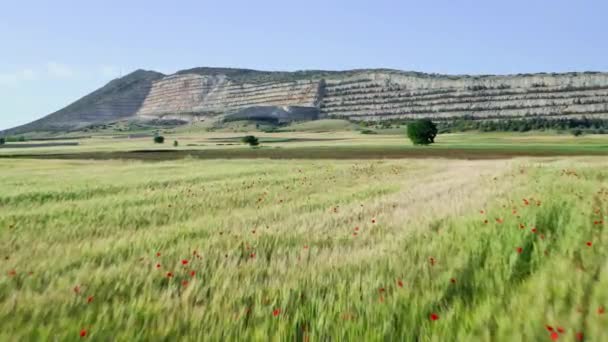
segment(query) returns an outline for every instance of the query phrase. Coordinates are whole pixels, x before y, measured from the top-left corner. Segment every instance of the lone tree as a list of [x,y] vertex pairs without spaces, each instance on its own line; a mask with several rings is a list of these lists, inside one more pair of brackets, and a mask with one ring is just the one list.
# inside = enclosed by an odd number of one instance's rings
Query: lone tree
[[245,143],[249,144],[251,146],[255,146],[259,145],[258,137],[257,139],[255,136],[250,135],[242,138],[242,142]]
[[0,137],[0,145],[4,145],[6,141],[7,140],[3,137]]
[[420,119],[408,124],[407,127],[407,135],[414,145],[428,145],[433,143],[438,131],[437,126],[429,119]]
[[160,135],[156,135],[155,137],[154,135],[154,143],[161,144],[163,144],[165,139],[164,137]]

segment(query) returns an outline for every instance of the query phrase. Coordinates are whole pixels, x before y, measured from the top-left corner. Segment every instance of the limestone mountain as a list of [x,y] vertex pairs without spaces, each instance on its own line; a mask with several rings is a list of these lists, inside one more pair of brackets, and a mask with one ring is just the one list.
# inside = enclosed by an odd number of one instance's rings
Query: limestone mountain
[[529,117],[561,118],[566,117],[608,117],[608,73],[595,72],[550,74],[486,75],[477,76],[428,74],[387,69],[367,69],[343,71],[320,71],[272,72],[226,68],[193,68],[166,76],[157,72],[140,70],[111,82],[102,88],[61,110],[35,122],[10,130],[11,133],[43,130],[48,131],[76,129],[89,125],[128,118],[145,120],[150,119],[200,121],[221,115],[226,119],[272,119],[280,122],[321,118],[344,118],[352,120],[375,120],[429,117],[436,119],[467,117],[486,119]]

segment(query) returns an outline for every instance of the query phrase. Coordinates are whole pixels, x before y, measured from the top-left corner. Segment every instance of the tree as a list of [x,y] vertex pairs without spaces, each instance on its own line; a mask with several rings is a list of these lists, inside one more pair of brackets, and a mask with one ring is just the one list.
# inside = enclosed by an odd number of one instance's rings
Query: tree
[[429,119],[421,119],[410,123],[407,126],[407,135],[414,145],[428,145],[433,143],[438,131],[437,126]]
[[255,136],[250,135],[242,138],[242,142],[245,143],[249,144],[251,146],[255,146],[259,145],[258,137],[257,139]]
[[174,147],[178,147],[179,145],[178,141],[176,139],[173,144]]
[[3,137],[0,137],[0,145],[4,145],[6,141],[7,140]]
[[155,137],[154,135],[154,143],[161,144],[163,144],[165,139],[164,138],[164,137],[160,135],[156,135]]

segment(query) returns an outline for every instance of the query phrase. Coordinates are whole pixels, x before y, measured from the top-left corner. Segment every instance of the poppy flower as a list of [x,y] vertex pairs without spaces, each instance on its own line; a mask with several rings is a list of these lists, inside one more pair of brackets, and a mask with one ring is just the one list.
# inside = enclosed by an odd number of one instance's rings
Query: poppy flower
[[156,254],[157,257],[160,257],[161,255],[160,251],[159,253],[158,251]]
[[156,268],[159,269],[161,268],[161,264],[156,264]]
[[359,227],[355,227],[354,229],[355,231],[359,231]]
[[517,247],[517,253],[520,254],[523,252],[523,248],[521,247]]
[[531,231],[533,233],[537,233],[537,229],[536,228],[532,228]]
[[181,261],[182,265],[187,265],[188,264],[188,260],[185,259]]
[[370,221],[374,224],[377,222],[375,221],[377,220],[373,219]]
[[273,311],[273,316],[276,317],[280,314],[281,310],[280,309],[276,309],[274,310]]
[[552,332],[550,336],[553,341],[555,341],[559,339],[559,336],[557,332]]
[[430,314],[429,318],[431,319],[429,320],[435,321],[439,319],[439,316],[437,314],[433,313],[431,314]]
[[586,245],[590,247],[592,246],[592,242],[591,241],[587,241],[589,242],[586,242]]
[[455,284],[456,283],[456,279],[455,278],[451,278],[450,281],[451,283]]
[[12,269],[14,270],[11,270],[8,272],[9,276],[15,276],[16,274],[16,270]]
[[603,313],[604,315],[605,311],[604,307],[600,306],[597,310],[598,314],[602,315]]
[[191,277],[194,277],[196,273],[194,272],[196,271],[191,271],[190,274]]
[[94,298],[93,296],[89,296],[87,299],[87,303],[89,303],[93,302]]
[[169,278],[173,277],[173,273],[172,272],[168,272],[167,275],[168,279]]
[[577,331],[576,336],[577,341],[583,341],[584,337],[584,334],[582,332],[578,332]]
[[558,327],[557,330],[558,332],[563,334],[565,331],[566,330],[562,327]]
[[187,280],[183,280],[182,282],[182,286],[186,287],[188,285],[188,281]]
[[554,329],[552,326],[548,325],[546,325],[546,329],[549,331],[553,331]]
[[250,258],[255,258],[256,254],[255,253],[251,253],[250,256]]
[[480,214],[484,214],[486,212],[484,210],[480,210]]
[[397,283],[397,284],[399,287],[403,287],[403,281],[402,280],[398,280]]
[[80,337],[86,337],[87,333],[87,330],[83,329],[80,331]]

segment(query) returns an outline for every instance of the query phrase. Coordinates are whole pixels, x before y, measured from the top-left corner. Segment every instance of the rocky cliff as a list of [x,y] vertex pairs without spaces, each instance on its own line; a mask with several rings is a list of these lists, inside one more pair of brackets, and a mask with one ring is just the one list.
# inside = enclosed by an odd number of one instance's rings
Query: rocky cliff
[[138,71],[115,81],[69,106],[42,119],[11,131],[52,130],[76,129],[91,124],[126,118],[153,119],[176,119],[188,121],[205,120],[211,116],[224,115],[228,118],[278,118],[280,122],[328,117],[347,118],[353,120],[375,120],[424,117],[443,118],[467,116],[481,118],[507,118],[533,116],[554,117],[575,116],[608,117],[608,73],[523,74],[502,76],[487,75],[479,76],[430,74],[383,69],[339,71],[266,72],[262,71],[224,68],[194,68],[167,76],[151,71]]

